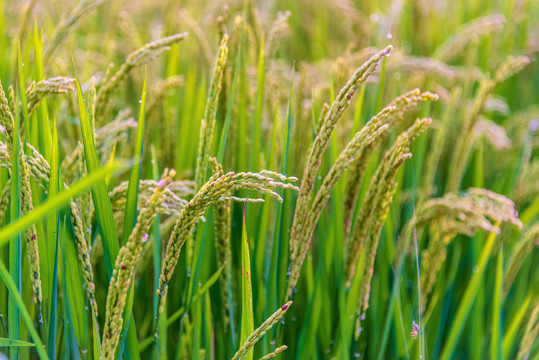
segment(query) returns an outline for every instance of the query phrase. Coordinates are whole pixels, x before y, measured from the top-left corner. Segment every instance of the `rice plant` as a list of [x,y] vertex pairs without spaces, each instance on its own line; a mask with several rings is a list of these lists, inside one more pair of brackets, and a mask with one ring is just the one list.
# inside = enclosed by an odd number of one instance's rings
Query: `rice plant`
[[0,359],[353,359],[539,359],[539,157],[539,20],[538,1],[280,1],[122,1],[82,0],[78,2],[28,0],[0,2],[0,260]]

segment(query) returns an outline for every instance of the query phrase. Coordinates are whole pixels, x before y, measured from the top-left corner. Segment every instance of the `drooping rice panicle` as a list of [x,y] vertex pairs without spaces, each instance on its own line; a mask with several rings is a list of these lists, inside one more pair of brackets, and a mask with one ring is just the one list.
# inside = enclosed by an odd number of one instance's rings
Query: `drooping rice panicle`
[[419,227],[424,226],[435,220],[444,219],[444,229],[439,229],[444,232],[455,231],[462,234],[473,235],[475,231],[481,229],[490,232],[500,232],[495,228],[494,223],[509,222],[521,229],[522,224],[518,217],[518,213],[515,209],[513,201],[504,196],[486,189],[470,188],[464,193],[448,193],[444,197],[431,199],[425,202],[417,211],[415,223]]
[[208,66],[211,66],[214,61],[214,54],[207,36],[204,30],[200,26],[198,22],[190,15],[189,11],[185,9],[181,9],[178,14],[181,20],[183,20],[198,41],[197,42],[201,49]]
[[334,129],[339,119],[350,104],[350,100],[359,87],[376,69],[381,60],[391,52],[393,47],[389,46],[371,58],[356,70],[348,82],[341,90],[328,111],[326,116],[322,122],[320,129],[309,151],[298,196],[290,238],[291,262],[295,268],[288,286],[291,290],[295,285],[299,274],[294,274],[300,269],[303,258],[309,245],[304,238],[304,229],[305,219],[308,213],[310,200],[317,172],[320,165],[321,159],[327,147]]
[[360,320],[364,317],[369,305],[370,290],[373,271],[381,229],[385,222],[397,185],[395,178],[398,170],[405,160],[412,156],[409,152],[411,144],[431,123],[431,118],[418,119],[407,131],[400,134],[391,149],[386,152],[372,179],[368,190],[356,220],[356,227],[349,247],[345,273],[346,279],[350,282],[354,275],[360,252],[366,251],[361,274],[357,275],[361,277],[359,299],[357,308],[358,316],[356,326],[356,331],[360,326]]
[[12,180],[8,179],[5,184],[1,194],[0,195],[0,225],[2,225],[8,209],[9,209],[10,196],[11,188],[11,181]]
[[[35,224],[33,223],[24,230],[24,239],[26,243],[30,268],[30,272],[34,301],[37,305],[40,313],[41,311],[42,294],[41,283],[39,253]],[[33,211],[32,195],[30,183],[30,177],[29,167],[25,159],[23,142],[20,138],[19,154],[20,170],[21,215],[27,215]],[[7,136],[5,138],[5,149],[7,154],[12,154],[13,150],[13,143],[14,119],[2,86],[0,83],[0,125],[4,126],[4,131]]]
[[520,205],[530,200],[538,197],[539,193],[539,161],[536,160],[530,163],[524,165],[524,166],[515,187],[514,193],[512,198],[514,199],[515,203]]
[[149,231],[155,217],[155,209],[162,200],[162,194],[175,175],[175,171],[171,170],[165,169],[161,179],[155,189],[153,194],[140,211],[137,218],[137,222],[126,244],[121,248],[116,260],[107,295],[105,325],[104,327],[101,358],[104,359],[114,359],[116,349],[123,324],[122,314],[126,303],[127,294],[129,290],[134,275],[135,267],[139,260],[143,243],[147,240]]
[[526,256],[533,253],[534,247],[539,246],[539,223],[535,223],[525,230],[521,239],[516,244],[512,250],[510,256],[505,265],[503,286],[504,294],[508,293]]
[[38,105],[42,98],[49,94],[67,93],[70,91],[74,91],[75,79],[63,77],[57,77],[39,81],[36,83],[35,81],[31,82],[26,91],[27,102],[28,118],[32,117]]
[[[370,155],[382,137],[376,137],[372,142],[363,147],[353,159],[350,164],[350,171],[348,176],[346,189],[344,197],[344,213],[345,233],[347,236],[346,241],[348,244],[352,223],[352,219],[358,198],[361,183]],[[417,88],[396,98],[378,114],[370,120],[366,126],[375,126],[380,127],[386,124],[392,126],[399,120],[403,118],[404,114],[425,101],[434,101],[438,99],[438,95],[427,92],[421,93]]]
[[450,37],[435,50],[434,57],[446,61],[461,53],[464,47],[473,40],[485,35],[502,29],[506,22],[506,18],[501,14],[494,14],[476,18],[460,27],[455,34]]
[[477,68],[473,68],[453,66],[434,58],[424,57],[418,57],[406,55],[402,55],[389,65],[387,70],[394,71],[401,71],[416,75],[423,74],[421,75],[437,78],[444,78],[452,82],[461,81],[467,78],[469,78],[481,80],[485,75]]
[[144,44],[140,36],[139,32],[132,16],[130,12],[125,10],[120,12],[118,16],[119,20],[119,27],[124,37],[128,41],[130,49],[136,49],[140,48]]
[[271,352],[260,358],[260,360],[268,360],[275,357],[286,350],[288,348],[287,345],[283,345],[273,350],[275,351]]
[[285,33],[288,29],[288,19],[292,13],[289,11],[280,11],[277,13],[277,17],[274,21],[269,31],[265,45],[264,55],[269,59],[273,58],[277,50],[278,45],[280,40]]
[[[173,214],[178,215],[181,210],[187,203],[183,198],[189,195],[193,194],[193,182],[177,181],[173,181],[163,190],[162,201],[156,206],[156,212],[168,215]],[[128,181],[124,181],[109,192],[109,195],[114,213],[118,213],[120,215],[124,211],[126,204],[126,197],[128,185]],[[138,200],[139,208],[143,206],[152,195],[159,184],[156,180],[152,180],[140,179]]]
[[438,189],[434,189],[434,182],[436,173],[446,142],[446,137],[448,132],[449,124],[452,119],[452,115],[456,108],[457,104],[462,92],[461,88],[456,88],[452,93],[446,110],[443,115],[441,122],[439,122],[435,128],[435,134],[431,144],[433,144],[432,149],[428,152],[425,167],[425,173],[423,177],[423,192],[419,194],[418,203],[422,203],[424,199],[429,197],[435,193]]
[[521,340],[517,356],[516,359],[528,359],[530,352],[535,341],[539,334],[539,304],[537,301],[534,306],[530,312],[527,318],[526,326],[524,331],[524,335]]
[[170,46],[186,38],[188,33],[179,33],[174,35],[173,35],[150,42],[130,54],[116,73],[105,79],[106,81],[100,88],[97,94],[96,111],[96,119],[98,123],[103,122],[102,118],[111,93],[117,88],[119,84],[132,69],[143,64],[159,55],[163,52],[168,50]]
[[83,17],[87,15],[98,6],[106,0],[81,0],[73,9],[67,17],[56,26],[54,32],[51,36],[45,51],[43,59],[45,64],[49,63],[56,49],[69,33],[73,26],[77,24]]
[[178,87],[182,86],[184,83],[184,77],[181,75],[176,75],[162,80],[156,83],[152,88],[150,93],[151,97],[149,101],[147,109],[148,109],[147,113],[153,117],[151,118],[156,118],[162,121],[162,115],[160,116],[152,115],[156,112],[162,112],[162,108],[164,100],[165,95],[171,90]]
[[227,59],[228,50],[227,45],[229,35],[225,34],[222,39],[217,55],[212,76],[211,85],[208,96],[206,101],[206,105],[200,129],[200,135],[197,162],[195,177],[195,190],[197,191],[201,188],[205,181],[210,149],[212,142],[216,119],[217,106],[225,67]]
[[428,225],[431,234],[435,233],[428,245],[422,252],[421,271],[423,275],[421,279],[422,299],[423,306],[427,305],[426,301],[433,288],[436,279],[436,275],[446,258],[446,250],[449,243],[457,234],[464,234],[472,237],[478,230],[499,233],[499,229],[497,225],[503,222],[508,222],[520,228],[522,227],[513,203],[510,199],[485,189],[470,188],[464,194],[448,193],[444,197],[430,199],[421,204],[417,211],[416,216],[413,222],[418,229]]
[[[298,241],[302,246],[292,250],[291,257],[290,277],[288,290],[290,296],[292,290],[296,283],[299,276],[300,270],[310,244],[311,238],[321,213],[330,197],[331,191],[344,172],[359,154],[360,160],[362,152],[368,151],[369,147],[386,133],[390,125],[394,125],[396,119],[401,118],[405,112],[414,107],[421,102],[429,100],[436,100],[439,96],[427,92],[421,93],[417,88],[398,97],[379,113],[375,116],[356,134],[352,140],[341,153],[326,176],[320,189],[316,195],[310,208],[303,216],[302,232]],[[350,196],[356,197],[357,193],[352,193],[346,201],[350,202]],[[357,168],[361,166],[356,164]]]
[[259,327],[252,333],[251,333],[242,346],[235,354],[231,360],[239,360],[257,343],[259,339],[279,321],[285,314],[291,305],[293,301],[289,301],[279,309],[273,314]]
[[[159,286],[157,293],[159,297],[159,314],[163,311],[166,299],[168,288],[168,283],[175,269],[181,249],[194,226],[210,206],[218,201],[223,197],[226,197],[229,192],[236,190],[254,190],[270,196],[282,202],[282,198],[275,192],[271,190],[277,188],[298,190],[298,188],[289,183],[284,183],[270,176],[259,173],[244,172],[235,174],[231,172],[221,176],[213,175],[200,189],[186,206],[182,209],[171,234],[167,245],[160,275]],[[280,179],[281,175],[276,178]]]
[[493,78],[487,78],[481,81],[477,94],[475,97],[471,108],[464,117],[460,133],[456,140],[455,148],[450,167],[450,174],[446,189],[448,191],[455,191],[459,188],[462,177],[464,173],[469,155],[471,153],[473,146],[474,133],[473,129],[483,110],[487,98],[499,83],[521,70],[530,63],[530,59],[524,55],[519,57],[509,57],[498,69]]
[[[220,286],[223,303],[224,325],[227,330],[230,322],[229,311],[229,301],[228,303],[229,292],[228,283],[232,281],[231,265],[232,257],[230,247],[231,225],[231,202],[236,199],[226,198],[215,204],[214,215],[214,224],[215,242],[217,253],[217,263],[218,267],[227,266],[220,277]],[[222,165],[218,163],[214,157],[209,159],[213,169],[213,175],[220,176],[224,175]]]

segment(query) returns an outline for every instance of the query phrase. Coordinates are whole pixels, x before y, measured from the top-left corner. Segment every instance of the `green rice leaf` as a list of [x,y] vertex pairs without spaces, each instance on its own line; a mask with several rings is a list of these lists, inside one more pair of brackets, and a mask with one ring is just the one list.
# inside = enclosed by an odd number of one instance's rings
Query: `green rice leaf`
[[[114,217],[106,183],[102,178],[101,180],[97,180],[92,192],[93,201],[97,220],[102,238],[104,255],[108,276],[112,276],[112,271],[114,267],[114,262],[119,251],[119,244]],[[80,83],[77,74],[76,79],[76,85],[78,105],[85,157],[88,174],[92,174],[98,171],[101,167],[95,146],[95,141],[92,127],[86,106],[84,100]]]
[[[248,239],[247,234],[245,214],[245,204],[244,211],[244,216],[242,236],[242,246],[241,250],[242,258],[242,272],[241,276],[242,290],[242,306],[241,327],[240,344],[244,344],[248,337],[254,330],[253,304],[252,299],[251,270]],[[246,353],[244,358],[247,360],[253,360],[253,350],[251,349]]]
[[10,294],[13,298],[22,317],[26,325],[32,339],[35,345],[40,359],[49,359],[44,349],[43,345],[39,336],[36,330],[33,325],[33,322],[26,308],[20,295],[16,285],[12,279],[6,268],[0,260],[0,275]]
[[113,173],[121,169],[123,167],[117,163],[113,163],[113,164],[106,166],[87,176],[78,182],[74,184],[67,190],[58,193],[56,197],[49,199],[40,206],[34,209],[34,211],[23,217],[0,229],[0,247],[7,243],[11,237],[17,235],[32,223],[41,219],[48,214],[58,209],[68,203],[73,198],[79,195],[93,186],[103,181],[108,174]]
[[131,169],[130,178],[127,193],[126,204],[124,218],[124,224],[122,238],[122,246],[125,245],[133,228],[136,224],[137,212],[137,207],[141,168],[145,123],[146,99],[146,90],[147,68],[145,68],[144,82],[140,104],[140,109],[135,144],[133,158],[133,165]]
[[483,247],[477,267],[477,272],[474,271],[471,281],[467,287],[463,297],[460,300],[460,304],[455,317],[452,322],[449,334],[440,357],[443,360],[449,360],[452,356],[464,327],[466,320],[474,302],[480,284],[484,274],[487,263],[490,258],[491,253],[495,243],[496,233],[492,232],[488,236]]
[[[56,246],[52,279],[52,285],[50,301],[48,340],[48,356],[53,359],[56,358],[56,344],[57,310],[58,265],[59,239],[59,222],[58,211],[52,211],[47,217],[47,244],[50,248],[54,242]],[[53,126],[53,135],[51,153],[50,171],[49,188],[48,195],[51,199],[57,196],[59,189],[58,140],[55,120]]]
[[0,338],[0,347],[31,347],[35,346],[35,344],[23,341],[6,338]]

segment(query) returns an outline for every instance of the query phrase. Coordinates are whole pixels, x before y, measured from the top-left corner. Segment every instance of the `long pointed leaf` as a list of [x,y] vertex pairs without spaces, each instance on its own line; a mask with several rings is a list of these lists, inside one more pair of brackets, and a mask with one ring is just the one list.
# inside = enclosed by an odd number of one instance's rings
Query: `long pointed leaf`
[[0,338],[0,347],[31,347],[35,346],[35,344],[23,341],[6,338]]
[[[96,182],[96,186],[92,190],[93,201],[97,220],[101,234],[104,254],[107,271],[109,278],[112,274],[115,259],[119,251],[118,235],[116,229],[112,208],[105,181],[103,179]],[[87,170],[90,175],[98,171],[101,167],[95,146],[95,141],[92,127],[83,96],[79,80],[77,75],[76,84],[77,96],[80,120]]]
[[16,285],[13,281],[6,268],[4,264],[0,260],[0,275],[10,294],[13,297],[16,304],[26,325],[31,337],[35,344],[40,359],[49,359],[44,349],[43,345],[39,336],[35,328],[34,328],[32,320],[26,308],[20,295]]
[[75,184],[65,191],[59,192],[57,196],[49,199],[26,216],[14,221],[10,225],[3,227],[0,231],[0,247],[7,243],[11,237],[19,233],[32,223],[41,219],[52,211],[54,211],[68,203],[73,198],[77,196],[99,182],[103,181],[107,174],[115,172],[121,168],[120,164],[113,163],[87,176]]
[[[244,216],[242,236],[242,277],[241,275],[242,283],[242,305],[241,328],[240,344],[243,345],[249,336],[254,330],[253,306],[252,299],[251,269],[250,262],[249,247],[246,227],[245,208],[244,209]],[[251,349],[246,353],[244,358],[247,360],[252,360],[253,356],[253,350]]]

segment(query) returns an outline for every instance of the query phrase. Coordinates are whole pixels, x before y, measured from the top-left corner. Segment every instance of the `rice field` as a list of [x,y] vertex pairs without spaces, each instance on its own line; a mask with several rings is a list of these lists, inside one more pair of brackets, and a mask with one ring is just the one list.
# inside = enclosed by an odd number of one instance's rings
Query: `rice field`
[[539,359],[539,2],[532,0],[372,0],[224,1],[0,0],[0,359],[378,359]]

